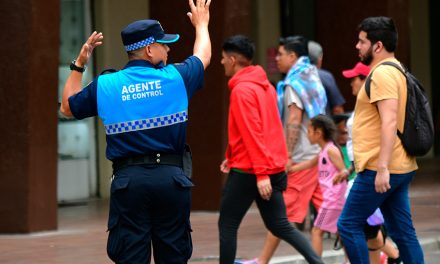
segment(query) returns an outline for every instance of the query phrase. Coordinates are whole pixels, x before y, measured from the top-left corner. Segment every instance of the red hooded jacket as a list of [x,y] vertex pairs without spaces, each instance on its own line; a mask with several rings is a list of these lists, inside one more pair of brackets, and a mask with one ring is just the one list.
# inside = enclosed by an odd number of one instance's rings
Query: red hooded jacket
[[231,91],[229,112],[228,129],[228,135],[229,139],[226,157],[230,168],[236,168],[251,174],[255,174],[258,180],[268,179],[269,175],[278,173],[284,171],[287,160],[287,149],[283,129],[278,110],[277,101],[277,97],[275,89],[268,80],[267,76],[262,67],[258,66],[249,66],[240,70],[229,80],[228,85]]

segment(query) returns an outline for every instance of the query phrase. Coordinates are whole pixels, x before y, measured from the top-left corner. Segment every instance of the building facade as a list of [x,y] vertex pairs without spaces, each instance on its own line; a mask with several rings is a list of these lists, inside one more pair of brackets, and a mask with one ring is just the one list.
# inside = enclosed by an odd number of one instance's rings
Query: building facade
[[[57,205],[82,202],[95,197],[104,198],[109,196],[111,164],[105,157],[105,134],[98,118],[79,121],[66,119],[57,113],[63,84],[69,72],[68,66],[76,56],[84,41],[93,29],[104,33],[104,45],[97,48],[84,80],[84,85],[106,68],[122,69],[127,60],[120,38],[121,28],[135,20],[149,18],[158,19],[167,32],[181,34],[179,42],[170,46],[170,62],[179,62],[192,53],[194,31],[186,15],[188,10],[187,1],[95,0],[19,0],[0,3],[0,10],[3,15],[0,20],[5,32],[0,35],[1,78],[0,115],[5,124],[0,132],[4,141],[0,146],[0,232],[30,232],[57,228]],[[248,34],[257,44],[256,63],[263,65],[273,83],[281,79],[274,62],[279,36],[301,34],[320,43],[324,49],[324,67],[334,73],[341,90],[347,101],[346,110],[353,110],[354,103],[348,83],[340,74],[342,70],[354,65],[358,58],[355,46],[357,39],[356,25],[365,17],[382,15],[394,17],[399,33],[399,43],[396,56],[409,67],[425,86],[432,101],[436,130],[440,132],[440,91],[433,89],[439,81],[434,78],[438,68],[433,62],[438,59],[437,42],[433,37],[439,6],[435,0],[336,1],[267,0],[212,0],[210,29],[213,52],[212,62],[206,72],[204,89],[191,100],[189,111],[188,141],[192,148],[194,160],[193,179],[196,185],[193,190],[193,209],[216,210],[219,206],[222,187],[225,177],[219,170],[219,165],[223,159],[227,141],[227,118],[229,93],[223,67],[220,63],[222,41],[232,34]],[[436,138],[436,145],[426,158],[434,158],[440,151],[440,139]]]

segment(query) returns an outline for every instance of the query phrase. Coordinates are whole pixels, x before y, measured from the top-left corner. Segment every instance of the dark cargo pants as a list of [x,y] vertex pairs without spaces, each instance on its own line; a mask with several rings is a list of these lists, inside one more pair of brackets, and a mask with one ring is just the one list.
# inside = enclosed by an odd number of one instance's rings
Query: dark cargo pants
[[123,168],[116,171],[111,186],[110,208],[108,226],[109,234],[107,248],[108,255],[114,262],[122,264],[127,263],[133,264],[142,263],[151,263],[151,248],[153,248],[154,260],[156,264],[165,263],[187,263],[192,253],[192,248],[190,220],[191,196],[190,190],[193,185],[189,178],[185,176],[182,169],[174,166],[160,165],[137,165]]

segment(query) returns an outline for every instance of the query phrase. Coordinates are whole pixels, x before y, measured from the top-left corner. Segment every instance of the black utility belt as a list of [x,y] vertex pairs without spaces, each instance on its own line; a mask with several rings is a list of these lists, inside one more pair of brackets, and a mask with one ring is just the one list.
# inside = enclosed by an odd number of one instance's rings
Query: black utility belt
[[168,165],[175,166],[183,168],[183,159],[182,155],[175,154],[155,153],[157,154],[152,154],[140,156],[136,156],[127,158],[123,158],[119,159],[113,161],[113,170],[117,170],[127,166],[138,165]]

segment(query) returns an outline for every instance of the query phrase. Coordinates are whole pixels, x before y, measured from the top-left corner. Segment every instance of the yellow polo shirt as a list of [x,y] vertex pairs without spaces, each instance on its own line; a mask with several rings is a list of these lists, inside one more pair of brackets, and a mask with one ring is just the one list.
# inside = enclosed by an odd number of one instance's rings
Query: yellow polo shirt
[[[397,127],[399,131],[403,131],[405,116],[405,109],[407,97],[407,88],[405,76],[397,69],[391,66],[383,65],[379,66],[380,62],[370,72],[374,71],[370,86],[370,98],[366,95],[365,84],[361,89],[357,97],[353,126],[353,148],[355,163],[355,169],[358,172],[368,169],[377,171],[377,165],[379,154],[381,137],[380,133],[381,129],[381,121],[376,103],[381,100],[390,99],[398,99]],[[397,174],[407,173],[418,169],[415,157],[409,156],[404,149],[398,136],[396,130],[396,138],[388,168],[390,173]],[[390,61],[399,64],[399,61],[394,58],[381,61]]]

